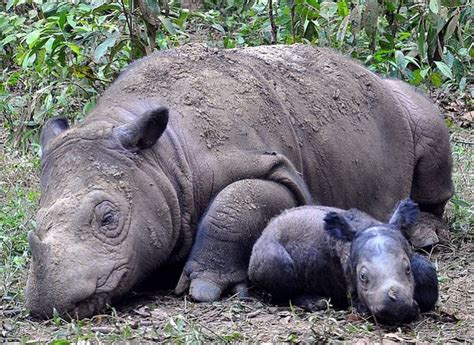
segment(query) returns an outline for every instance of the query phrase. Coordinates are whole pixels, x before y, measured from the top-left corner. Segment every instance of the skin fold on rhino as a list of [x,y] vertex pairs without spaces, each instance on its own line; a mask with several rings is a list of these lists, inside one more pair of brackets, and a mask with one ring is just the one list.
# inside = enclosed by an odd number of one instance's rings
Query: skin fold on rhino
[[323,298],[328,297],[335,308],[346,308],[351,305],[359,311],[373,316],[379,322],[389,323],[410,322],[417,318],[418,314],[433,309],[438,298],[438,283],[436,270],[428,259],[412,251],[406,237],[407,230],[413,225],[418,214],[417,205],[409,198],[400,203],[387,224],[382,223],[357,209],[345,210],[322,206],[304,206],[291,209],[272,219],[253,248],[249,266],[249,279],[271,292],[274,302],[285,302],[289,301],[311,311],[327,308],[327,301]]
[[60,314],[84,317],[92,315],[162,266],[186,263],[175,292],[188,292],[197,301],[215,301],[226,290],[244,293],[251,248],[270,219],[285,209],[313,203],[343,208],[355,207],[386,222],[395,202],[409,196],[419,204],[421,211],[434,217],[434,223],[443,226],[439,220],[452,193],[450,148],[447,131],[437,109],[422,95],[401,82],[381,79],[355,62],[329,50],[302,45],[261,47],[218,51],[199,45],[185,47],[157,53],[131,64],[103,94],[94,109],[82,123],[70,128],[65,118],[53,118],[44,126],[41,137],[42,150],[41,197],[36,232],[29,235],[32,259],[26,291],[27,306],[33,315],[51,317],[54,307]]

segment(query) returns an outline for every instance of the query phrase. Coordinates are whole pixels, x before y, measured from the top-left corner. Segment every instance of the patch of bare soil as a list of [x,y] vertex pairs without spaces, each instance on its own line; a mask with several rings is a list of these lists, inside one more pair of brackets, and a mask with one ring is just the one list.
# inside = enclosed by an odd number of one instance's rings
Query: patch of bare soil
[[[448,123],[455,124],[463,128],[472,128],[474,123],[474,110],[472,106],[473,99],[468,99],[467,95],[464,99],[457,98],[455,93],[448,93],[438,90],[431,92],[430,96],[435,103],[441,108],[446,119]],[[469,87],[466,89],[469,90]]]

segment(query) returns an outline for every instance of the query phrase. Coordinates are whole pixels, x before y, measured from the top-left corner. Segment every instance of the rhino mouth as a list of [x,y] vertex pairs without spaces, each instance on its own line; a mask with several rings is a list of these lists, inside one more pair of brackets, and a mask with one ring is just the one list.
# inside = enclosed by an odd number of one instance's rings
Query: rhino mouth
[[100,278],[97,282],[96,290],[95,293],[98,294],[109,293],[117,289],[125,279],[129,271],[128,265],[121,265],[110,272],[108,276]]
[[72,311],[72,315],[68,316],[75,318],[84,318],[89,317],[103,310],[111,301],[112,297],[120,294],[120,288],[123,284],[127,275],[128,275],[129,269],[125,264],[112,270],[109,275],[98,279],[96,289],[93,295],[76,303]]
[[388,312],[389,311],[381,311],[372,314],[375,319],[380,322],[389,325],[393,325],[403,323],[409,323],[417,319],[419,315],[419,310],[417,305],[413,305],[413,306]]
[[96,294],[91,297],[78,303],[72,312],[72,315],[68,315],[74,319],[79,319],[89,317],[102,310],[103,310],[106,305],[110,303],[110,297],[106,294]]

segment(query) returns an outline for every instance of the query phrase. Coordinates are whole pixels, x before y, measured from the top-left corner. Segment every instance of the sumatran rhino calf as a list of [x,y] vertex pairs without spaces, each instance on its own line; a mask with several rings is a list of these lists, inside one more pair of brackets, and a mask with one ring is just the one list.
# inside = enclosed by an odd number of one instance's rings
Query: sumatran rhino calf
[[41,139],[42,150],[41,197],[36,232],[29,235],[32,259],[26,292],[27,306],[34,315],[51,316],[54,308],[61,314],[89,316],[165,265],[186,264],[176,292],[188,292],[197,301],[215,301],[227,289],[238,291],[244,289],[252,246],[269,220],[285,209],[313,203],[343,208],[356,207],[381,220],[387,220],[396,201],[411,195],[427,215],[439,218],[453,192],[451,180],[451,161],[448,133],[436,108],[423,96],[401,82],[384,80],[352,61],[331,51],[302,45],[248,48],[218,51],[199,46],[191,46],[154,54],[132,64],[102,95],[95,108],[82,123],[71,128],[65,119],[52,119],[43,128]]
[[253,248],[249,266],[249,276],[252,281],[268,290],[276,301],[283,301],[291,299],[294,303],[311,310],[322,308],[326,305],[321,297],[329,297],[336,308],[345,308],[352,304],[361,312],[370,313],[380,322],[410,322],[418,316],[420,310],[424,312],[433,308],[438,298],[438,287],[436,271],[428,259],[412,251],[404,233],[414,223],[419,209],[413,201],[408,199],[401,202],[388,223],[384,224],[356,209],[346,211],[334,208],[318,206],[304,206],[286,211],[271,221]]

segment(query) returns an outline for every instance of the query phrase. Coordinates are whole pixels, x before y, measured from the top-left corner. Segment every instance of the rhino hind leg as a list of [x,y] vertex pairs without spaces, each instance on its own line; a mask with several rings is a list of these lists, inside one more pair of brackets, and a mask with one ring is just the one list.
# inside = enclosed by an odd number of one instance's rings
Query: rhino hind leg
[[384,80],[390,87],[398,99],[401,105],[406,111],[412,132],[414,144],[414,157],[415,163],[411,193],[410,197],[417,202],[422,215],[410,233],[409,239],[415,247],[423,247],[435,244],[440,241],[447,241],[449,234],[448,229],[442,218],[446,204],[453,194],[454,190],[451,176],[452,166],[452,161],[448,130],[437,107],[424,95],[405,83],[393,80]]
[[293,304],[309,312],[313,312],[327,309],[330,305],[330,301],[323,297],[316,295],[311,295],[303,294],[291,300]]
[[207,302],[217,300],[225,290],[244,292],[243,286],[247,280],[247,269],[252,247],[269,220],[283,210],[297,205],[296,199],[289,189],[279,183],[265,180],[249,179],[235,182],[226,187],[215,197],[201,221],[197,233],[191,254],[184,268],[182,277],[175,291],[182,294],[189,285],[189,292],[192,298],[197,301]]
[[[417,161],[415,168],[411,194],[411,198],[418,203],[421,213],[416,224],[412,227],[410,241],[414,246],[420,248],[433,245],[439,242],[443,243],[447,243],[449,239],[449,230],[447,225],[442,218],[446,204],[453,194],[454,190],[451,177],[452,161],[449,139],[449,135],[445,126],[441,119],[432,115],[430,120],[415,128],[415,138],[420,138],[415,142],[416,148],[415,152]],[[435,111],[434,105],[427,103],[428,111]]]
[[287,303],[290,298],[301,294],[302,289],[298,279],[298,275],[295,263],[293,259],[284,247],[274,239],[268,236],[263,235],[254,246],[250,260],[248,274],[251,281],[271,294],[273,303]]

